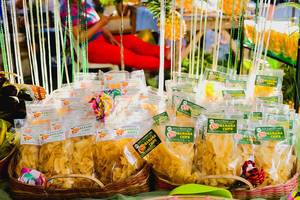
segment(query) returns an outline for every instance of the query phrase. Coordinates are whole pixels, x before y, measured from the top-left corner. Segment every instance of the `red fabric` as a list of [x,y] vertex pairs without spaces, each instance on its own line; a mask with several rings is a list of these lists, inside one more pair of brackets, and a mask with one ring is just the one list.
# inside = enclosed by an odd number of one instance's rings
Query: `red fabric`
[[[145,42],[133,35],[123,35],[124,55],[124,63],[126,67],[132,67],[137,69],[141,69],[155,71],[159,70],[159,64],[160,50],[159,46],[150,44]],[[108,63],[112,64],[121,65],[120,48],[119,46],[113,45],[106,40],[104,36],[100,36],[100,37],[93,41],[89,42],[88,47],[88,56],[89,62],[94,63]],[[170,67],[170,61],[165,60],[165,69]],[[120,36],[115,36],[116,40],[120,42]]]

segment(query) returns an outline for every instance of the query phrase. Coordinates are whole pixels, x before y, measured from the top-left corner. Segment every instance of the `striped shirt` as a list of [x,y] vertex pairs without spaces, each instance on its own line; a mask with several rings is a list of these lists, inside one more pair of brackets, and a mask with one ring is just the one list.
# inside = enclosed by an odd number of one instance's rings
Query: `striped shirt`
[[[100,21],[100,18],[94,7],[94,5],[92,2],[84,0],[77,0],[79,1],[83,1],[80,5],[80,6],[76,3],[71,3],[71,0],[69,0],[70,4],[70,13],[72,24],[72,26],[80,26],[81,24],[81,28],[85,29],[85,26],[89,27],[94,25],[95,24]],[[68,0],[60,0],[60,13],[62,21],[65,27],[67,27],[68,23],[67,18],[68,20]],[[99,31],[89,40],[89,42],[99,37],[102,33],[103,32]]]

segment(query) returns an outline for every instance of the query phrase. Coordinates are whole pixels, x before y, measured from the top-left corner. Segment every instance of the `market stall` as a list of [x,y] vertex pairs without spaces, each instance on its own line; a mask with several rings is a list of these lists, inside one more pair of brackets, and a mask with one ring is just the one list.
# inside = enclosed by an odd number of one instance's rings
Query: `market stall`
[[[160,46],[150,46],[159,51],[158,88],[147,85],[147,70],[131,69],[125,72],[126,50],[124,13],[116,17],[115,1],[100,1],[105,8],[101,17],[121,20],[119,41],[109,41],[121,49],[117,56],[121,57],[120,70],[91,72],[89,56],[90,39],[81,33],[88,34],[92,27],[102,23],[96,15],[97,23],[88,26],[85,16],[87,10],[94,10],[88,5],[79,3],[82,7],[72,14],[73,4],[66,0],[65,25],[63,24],[58,1],[54,1],[54,26],[56,30],[54,40],[56,55],[50,56],[46,50],[48,39],[42,24],[38,23],[38,40],[35,36],[34,26],[29,20],[33,3],[23,0],[23,8],[25,12],[25,26],[32,83],[27,83],[24,77],[17,40],[10,43],[10,31],[17,35],[18,27],[9,28],[5,14],[0,29],[0,45],[4,62],[0,77],[0,170],[10,197],[14,199],[106,199],[110,198],[123,199],[252,199],[261,198],[266,199],[297,198],[299,164],[298,163],[300,122],[298,110],[285,102],[283,89],[285,72],[283,68],[273,68],[268,64],[264,48],[291,59],[297,58],[295,41],[299,41],[298,26],[283,28],[287,22],[266,22],[270,1],[258,1],[262,5],[255,16],[247,18],[245,14],[246,4],[242,1],[219,1],[216,13],[208,14],[208,5],[194,1],[147,1],[146,5],[158,21],[160,32]],[[237,59],[222,66],[218,60],[223,29],[230,30],[230,36],[234,36],[232,29],[237,29],[237,40],[241,40],[241,31],[245,30],[247,41],[255,46],[251,66],[241,75],[237,69]],[[212,54],[212,62],[206,65],[204,46],[207,29],[213,29],[215,37]],[[37,61],[35,44],[39,44],[42,59]],[[51,56],[55,61],[57,69],[52,77]],[[184,72],[182,61],[188,59],[188,70]],[[37,11],[38,21],[43,21],[42,10]],[[186,49],[181,47],[185,41],[190,41]],[[229,57],[237,56],[239,52],[230,52]],[[74,20],[82,19],[87,24],[81,24]],[[262,17],[262,27],[256,19]],[[55,80],[58,88],[52,88]],[[5,11],[7,5],[1,1]]]

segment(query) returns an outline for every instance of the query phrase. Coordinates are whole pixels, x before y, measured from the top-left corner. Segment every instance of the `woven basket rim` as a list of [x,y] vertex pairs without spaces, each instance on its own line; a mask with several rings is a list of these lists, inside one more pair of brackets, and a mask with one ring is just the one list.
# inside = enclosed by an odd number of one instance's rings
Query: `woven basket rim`
[[[19,181],[18,180],[14,175],[15,161],[16,163],[17,156],[14,156],[9,162],[8,168],[8,172],[9,178],[10,180],[15,182],[21,185],[34,188],[38,188],[45,191],[47,193],[48,190],[49,192],[49,188],[44,186],[35,186],[23,183]],[[136,177],[138,177],[149,170],[149,165],[148,165],[145,163],[138,172],[128,177],[128,179],[133,179]],[[108,188],[112,186],[119,185],[126,183],[126,178],[125,180],[117,181],[103,186],[105,187],[97,188],[104,191]],[[63,191],[70,191],[74,189],[65,189],[59,188],[57,189],[51,189],[51,192],[56,191],[62,192]],[[146,176],[145,180],[148,180],[150,175],[150,173],[147,173],[147,178]],[[16,155],[17,154],[17,150],[13,153]],[[83,188],[81,189],[85,189],[87,188]],[[51,178],[52,177],[48,178],[51,179]],[[70,178],[72,178],[71,176]],[[76,189],[78,189],[77,187]],[[80,188],[79,189],[80,191]]]

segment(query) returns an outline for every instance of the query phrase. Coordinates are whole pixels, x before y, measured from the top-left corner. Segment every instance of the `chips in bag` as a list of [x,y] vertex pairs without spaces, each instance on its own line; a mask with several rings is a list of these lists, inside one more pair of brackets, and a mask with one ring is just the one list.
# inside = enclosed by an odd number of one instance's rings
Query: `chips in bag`
[[[65,120],[53,118],[55,119],[50,119],[50,130],[45,134],[40,134],[41,146],[39,153],[39,170],[47,176],[45,177],[51,177],[55,175],[68,175],[72,173],[72,169],[70,160],[72,153],[72,143],[66,140],[66,134],[65,136],[67,122],[63,122]],[[65,178],[66,179],[60,178],[62,179],[53,179],[52,186],[60,188],[72,188],[73,183],[73,179]]]
[[[178,184],[190,183],[195,182],[195,178],[193,170],[194,152],[194,146],[197,134],[195,119],[187,116],[183,115],[176,116],[175,113],[170,115],[166,112],[159,115],[163,120],[157,120],[156,125],[145,135],[151,135],[150,139],[153,138],[158,146],[154,148],[151,152],[144,156],[144,158],[153,168],[155,172],[159,177],[172,182]],[[139,144],[140,152],[144,153],[143,148],[148,145],[146,142],[150,140],[144,140],[144,143]]]
[[15,171],[19,178],[22,168],[37,169],[38,169],[39,163],[38,164],[39,159],[40,141],[39,136],[40,138],[40,134],[47,134],[49,130],[49,123],[45,122],[37,124],[30,124],[29,122],[25,122],[25,120],[21,120],[23,121],[21,126],[18,126],[21,124],[16,125],[17,129],[16,129],[20,134],[21,141],[20,142],[19,153],[17,165]]
[[[199,123],[201,124],[202,136],[205,140],[198,142],[196,147],[197,151],[196,165],[199,170],[201,175],[205,177],[211,175],[240,175],[239,172],[241,165],[240,166],[241,161],[235,140],[235,136],[238,130],[238,120],[230,117],[231,116],[225,116],[221,113],[222,114],[210,114],[206,116],[201,115]],[[234,181],[230,179],[200,179],[199,183],[202,183],[213,186],[230,186]]]
[[255,159],[256,165],[263,169],[265,171],[266,175],[265,181],[263,182],[262,186],[281,184],[285,183],[286,181],[290,179],[294,171],[296,163],[296,157],[294,148],[293,144],[287,142],[287,134],[286,129],[282,126],[277,126],[276,124],[272,126],[268,125],[264,126],[259,126],[255,127],[255,133],[257,137],[262,143],[256,147],[255,152]]
[[96,144],[94,148],[94,160],[96,176],[103,184],[107,184],[124,180],[132,175],[136,174],[144,165],[143,161],[135,151],[132,146],[137,137],[139,137],[141,131],[140,127],[135,125],[125,126],[114,129],[110,129],[104,128],[98,131],[97,135]]
[[262,70],[257,72],[255,79],[254,93],[254,97],[269,97],[274,96],[279,93],[277,92],[280,91],[281,91],[283,78],[284,73],[283,70],[275,70],[265,69],[267,70]]
[[[67,141],[71,143],[72,147],[72,154],[70,158],[70,162],[71,168],[73,174],[79,174],[91,177],[94,177],[94,165],[93,152],[93,148],[95,144],[96,128],[96,120],[93,115],[87,116],[83,114],[85,111],[79,111],[70,113],[78,116],[69,121],[68,122],[68,127],[66,131],[67,137]],[[89,180],[81,178],[75,178],[74,181],[73,188],[88,188],[93,186],[93,182]]]

